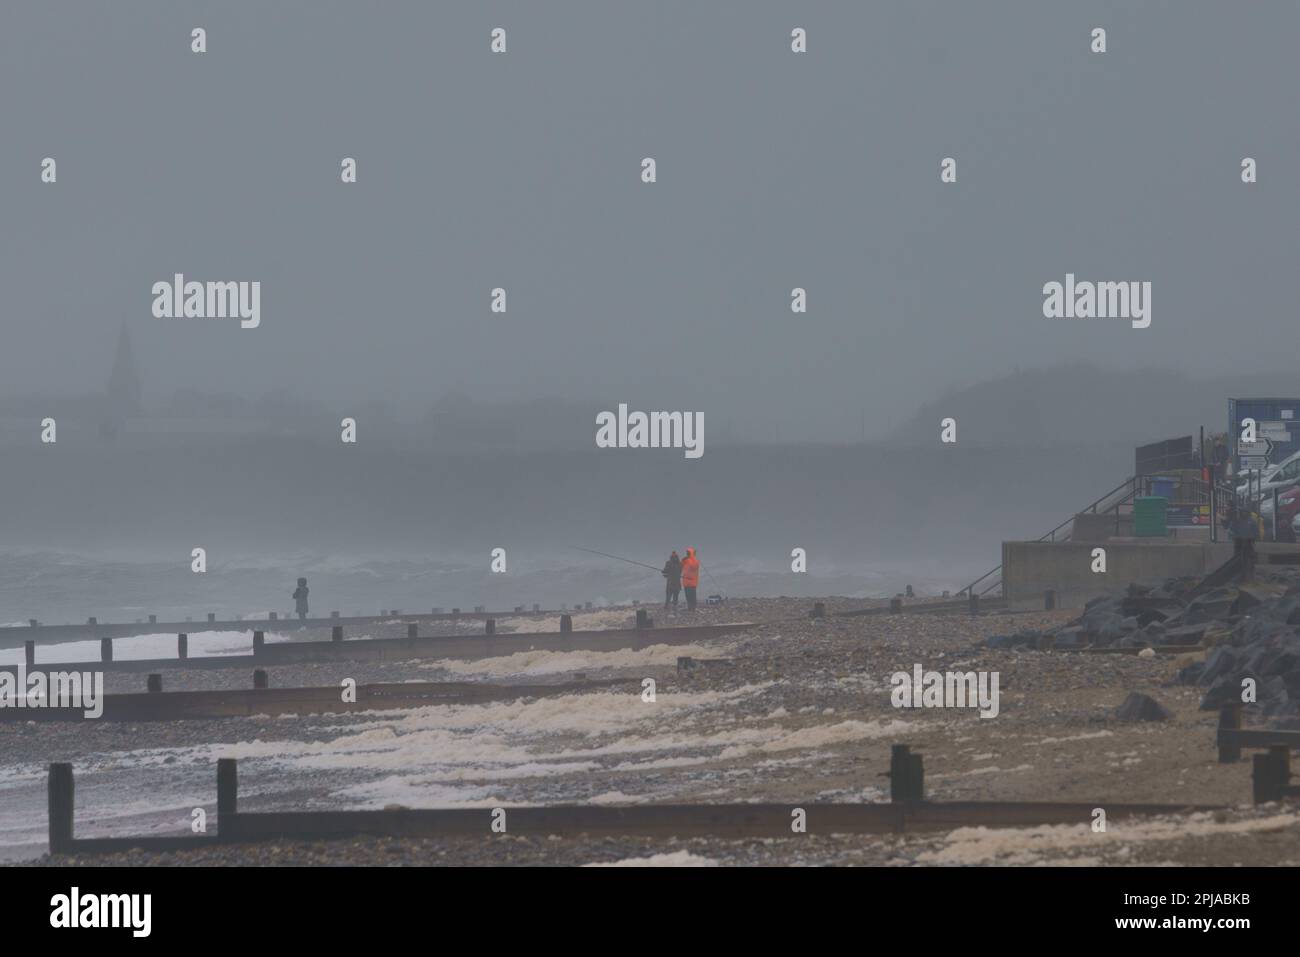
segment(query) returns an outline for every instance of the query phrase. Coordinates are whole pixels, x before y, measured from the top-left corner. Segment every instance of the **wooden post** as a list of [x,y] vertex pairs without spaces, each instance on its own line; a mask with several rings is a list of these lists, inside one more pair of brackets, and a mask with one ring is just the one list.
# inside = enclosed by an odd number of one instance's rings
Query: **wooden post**
[[494,635],[496,632],[496,621],[492,618],[487,618],[485,621],[485,633],[488,635]]
[[924,772],[921,754],[908,754],[909,788],[913,801],[924,801],[925,797],[924,780]]
[[1278,766],[1278,778],[1282,780],[1282,793],[1286,792],[1291,783],[1291,745],[1284,744],[1269,745],[1269,752]]
[[898,803],[913,800],[910,788],[912,776],[909,745],[893,745],[891,749],[890,774],[890,803]]
[[270,621],[274,621],[278,620],[278,612],[272,611],[268,613],[268,617]]
[[265,644],[265,639],[264,632],[256,629],[253,633],[253,654],[255,658],[263,652]]
[[973,616],[978,615],[979,611],[979,595],[972,590],[969,595],[969,613]]
[[825,604],[822,602],[815,602],[812,612],[811,617],[815,619],[820,619],[825,617]]
[[177,650],[179,659],[186,659],[188,656],[188,635],[185,633],[179,633],[177,636]]
[[331,640],[335,642],[341,642],[343,639],[343,629],[341,625],[332,626],[332,631]]
[[890,599],[890,610],[891,614],[897,614],[902,612],[902,602],[900,598],[895,597]]
[[92,616],[88,618],[88,625],[93,626],[97,625],[97,616]]
[[410,623],[407,627],[407,635],[408,639],[413,639],[418,638],[418,623]]
[[255,690],[260,690],[267,689],[269,685],[267,672],[262,669],[256,669],[253,674],[253,686]]
[[[237,797],[238,789],[236,760],[231,758],[220,758],[217,762],[217,792],[218,836],[222,836],[223,822],[232,821],[237,812]],[[224,836],[230,836],[229,832]]]
[[1288,784],[1286,761],[1282,754],[1276,749],[1271,748],[1267,752],[1253,755],[1253,802],[1258,804],[1281,800],[1285,794]]
[[1275,759],[1279,764],[1281,777],[1284,787],[1288,785],[1291,774],[1290,759],[1290,745],[1271,745],[1269,751],[1275,754]]
[[560,617],[560,633],[568,633],[572,632],[572,620],[570,615],[566,614],[562,614]]
[[636,613],[636,629],[644,629],[648,628],[648,612],[644,609],[638,609]]
[[1044,592],[1044,609],[1050,611],[1055,610],[1057,597],[1056,591],[1052,589],[1049,589]]
[[74,834],[74,781],[71,763],[51,763],[49,767],[48,788],[48,819],[49,853],[54,854],[66,853],[71,850]]
[[113,658],[112,638],[101,638],[101,662],[112,662]]
[[453,607],[451,613],[454,618],[460,615],[460,609],[457,607]]
[[208,613],[207,617],[208,623],[212,623],[216,621],[215,613]]
[[149,623],[152,625],[157,623],[157,614],[151,614],[147,617],[149,617]]
[[25,662],[28,668],[35,666],[35,643],[32,639],[24,642]]
[[1222,705],[1218,726],[1218,763],[1231,763],[1241,760],[1242,754],[1241,744],[1233,732],[1241,730],[1241,705],[1238,701]]
[[158,693],[162,692],[162,675],[159,673],[150,673],[147,677],[147,691],[150,693]]
[[1218,540],[1217,533],[1218,519],[1215,482],[1212,469],[1209,490],[1210,526],[1210,541],[1216,544]]

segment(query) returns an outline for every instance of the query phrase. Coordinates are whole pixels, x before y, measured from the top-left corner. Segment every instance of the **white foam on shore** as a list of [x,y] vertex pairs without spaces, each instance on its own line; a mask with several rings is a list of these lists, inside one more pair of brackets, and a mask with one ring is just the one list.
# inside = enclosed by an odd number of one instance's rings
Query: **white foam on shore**
[[[401,712],[374,713],[351,725],[333,723],[313,726],[332,735],[324,741],[266,739],[192,747],[144,750],[103,756],[115,769],[185,764],[209,767],[219,757],[244,760],[251,782],[264,773],[281,780],[283,772],[305,772],[310,780],[327,771],[333,795],[371,808],[397,802],[409,807],[484,802],[497,796],[490,789],[521,780],[572,779],[559,790],[583,789],[595,775],[630,774],[775,752],[790,755],[795,764],[813,757],[819,748],[898,733],[913,726],[905,721],[848,721],[790,729],[771,715],[739,717],[733,710],[771,686],[763,683],[725,691],[661,693],[655,703],[643,702],[638,691],[574,694],[467,705],[438,705]],[[345,772],[369,773],[363,781]]]
[[656,854],[648,857],[622,859],[614,862],[593,862],[582,865],[584,867],[715,867],[720,865],[717,860],[693,854],[687,851],[676,851],[676,852]]
[[614,790],[595,795],[590,798],[588,803],[592,805],[605,806],[611,806],[635,804],[645,800],[645,796],[630,795],[618,790]]
[[1090,823],[1075,825],[1046,825],[1029,828],[958,828],[949,833],[944,847],[918,854],[917,863],[963,865],[976,864],[1023,865],[1064,862],[1044,855],[1063,854],[1086,848],[1093,854],[1110,849],[1118,851],[1126,844],[1174,841],[1188,839],[1279,832],[1300,826],[1300,810],[1261,818],[1218,823],[1210,812],[1186,816],[1110,821],[1105,832],[1093,832]]
[[[77,836],[96,836],[145,833],[147,829],[142,822],[148,822],[147,831],[172,834],[188,832],[192,820],[191,812],[194,807],[210,806],[212,796],[163,788],[150,790],[147,797],[124,799],[118,794],[113,801],[94,804],[90,807],[79,807],[77,815]],[[0,806],[0,848],[21,846],[35,843],[44,844],[49,836],[43,812],[38,825],[26,811],[16,806]],[[79,774],[85,769],[78,767]]]
[[[661,722],[670,723],[693,710],[723,706],[759,690],[752,686],[728,692],[661,694],[654,704],[641,701],[639,691],[563,695],[470,705],[438,705],[401,712],[380,713],[351,727],[331,726],[345,733],[326,741],[261,740],[187,748],[144,750],[120,755],[119,763],[162,764],[170,757],[204,764],[221,757],[264,760],[277,764],[307,768],[429,769],[434,767],[483,769],[487,777],[493,764],[515,765],[619,751],[618,742],[640,725],[649,730]],[[615,738],[607,747],[580,747],[554,752],[536,747],[539,739],[559,734],[579,741]]]
[[1002,774],[1008,774],[1019,773],[1033,770],[1033,766],[1029,764],[1023,764],[1014,767],[1004,768],[988,765],[964,771],[932,775],[933,780],[969,776],[974,776],[997,773]]
[[832,745],[867,739],[896,735],[908,730],[911,726],[908,722],[899,720],[881,721],[873,723],[854,720],[849,720],[831,724],[813,725],[790,731],[773,739],[771,735],[773,729],[766,729],[761,742],[753,746],[743,744],[725,748],[718,756],[723,760],[743,757],[755,751],[768,753],[790,750],[811,750]]
[[456,674],[474,674],[539,676],[579,671],[592,671],[602,669],[643,668],[675,665],[679,656],[707,658],[724,656],[731,646],[675,645],[660,644],[637,650],[623,649],[606,652],[591,651],[561,652],[538,650],[521,651],[510,655],[476,660],[442,660],[421,665],[422,668],[445,671]]
[[[587,630],[632,628],[635,624],[635,611],[626,609],[591,610],[565,612],[570,615],[573,629],[578,631]],[[560,616],[556,616],[503,619],[498,622],[498,633],[511,633],[560,632]]]
[[[232,631],[201,631],[188,633],[187,656],[194,658],[252,654],[252,631]],[[173,633],[152,633],[112,639],[113,659],[120,661],[177,657],[177,635]],[[36,661],[38,665],[50,664],[99,662],[101,658],[100,639],[85,640],[36,645]],[[0,649],[0,665],[16,665],[25,662],[24,648]],[[290,641],[289,636],[276,632],[266,632],[267,643]]]
[[1071,736],[1057,737],[1050,737],[1044,738],[1034,743],[1038,745],[1056,744],[1076,741],[1096,739],[1114,736],[1114,732],[1109,730],[1099,730],[1101,731],[1080,734]]

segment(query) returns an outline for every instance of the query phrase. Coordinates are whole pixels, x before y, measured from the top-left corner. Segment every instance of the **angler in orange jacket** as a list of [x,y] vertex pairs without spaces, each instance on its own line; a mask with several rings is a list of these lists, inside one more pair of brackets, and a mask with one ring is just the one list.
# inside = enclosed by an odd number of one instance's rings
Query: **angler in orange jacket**
[[697,591],[699,582],[700,564],[694,548],[688,548],[684,559],[681,564],[681,582],[686,595],[688,611],[694,611],[696,607]]

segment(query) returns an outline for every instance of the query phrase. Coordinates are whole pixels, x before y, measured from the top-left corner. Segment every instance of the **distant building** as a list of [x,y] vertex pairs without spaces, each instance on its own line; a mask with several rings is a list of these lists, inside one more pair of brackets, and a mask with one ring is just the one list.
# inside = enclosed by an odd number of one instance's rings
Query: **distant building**
[[46,417],[56,418],[60,441],[84,442],[98,440],[115,441],[129,426],[130,421],[142,416],[142,384],[139,367],[124,322],[118,336],[112,366],[106,385],[91,392],[74,395],[25,394],[0,397],[0,444],[29,444],[37,441],[41,420]]

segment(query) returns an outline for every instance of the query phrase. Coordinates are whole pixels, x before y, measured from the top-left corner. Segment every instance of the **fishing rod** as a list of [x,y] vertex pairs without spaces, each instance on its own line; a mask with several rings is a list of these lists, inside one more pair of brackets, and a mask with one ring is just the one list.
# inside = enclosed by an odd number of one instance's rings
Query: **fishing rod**
[[[591,549],[578,546],[568,546],[574,549],[640,566],[662,573],[662,570],[653,566],[633,560]],[[701,570],[717,590],[720,595],[722,591],[721,588],[717,585],[716,581],[705,566],[701,562],[700,566]]]
[[702,562],[700,568],[716,589],[718,594],[722,596],[722,589],[717,585],[716,581],[708,571],[707,566],[704,566]]
[[625,562],[631,564],[651,569],[657,572],[661,572],[660,568],[640,562],[614,555],[578,546],[571,546],[568,547],[578,550]]

